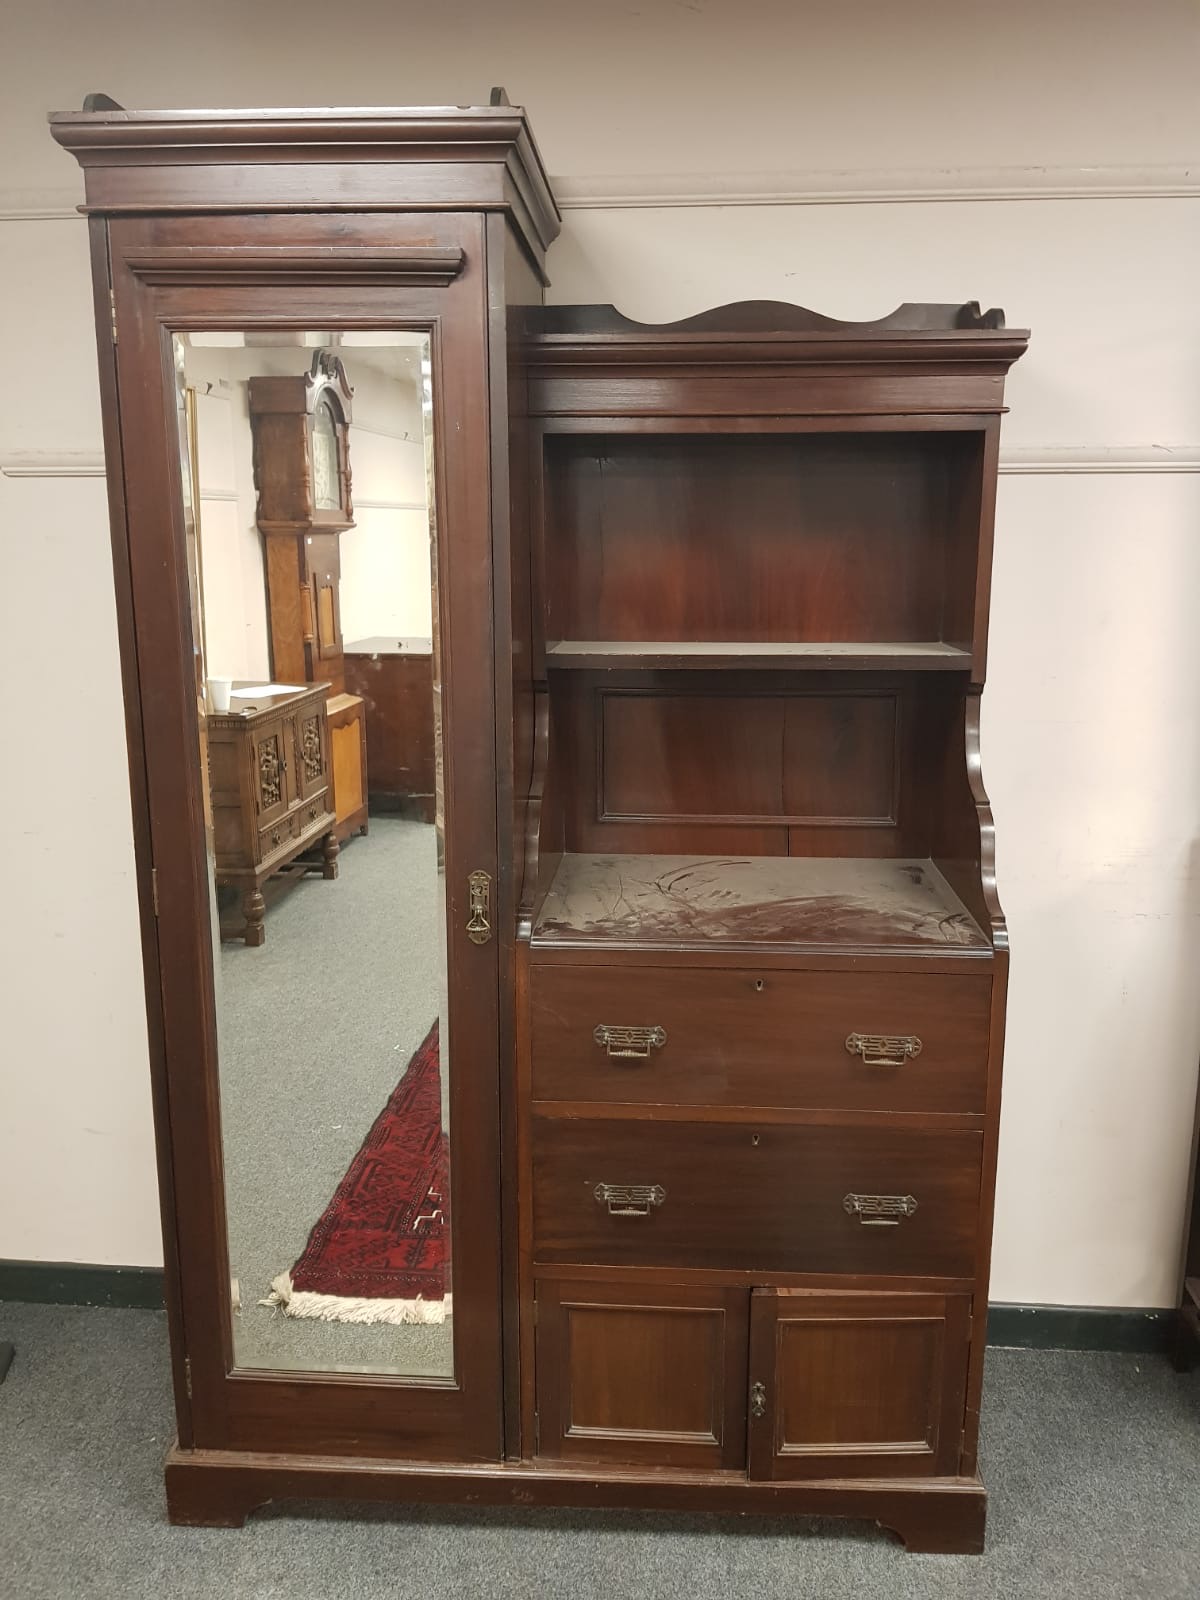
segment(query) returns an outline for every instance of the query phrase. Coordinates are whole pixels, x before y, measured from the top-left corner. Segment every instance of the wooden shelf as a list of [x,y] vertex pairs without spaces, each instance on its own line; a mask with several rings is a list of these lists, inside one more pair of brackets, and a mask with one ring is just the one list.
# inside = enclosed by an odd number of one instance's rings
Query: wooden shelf
[[908,642],[904,641],[864,642],[815,641],[811,642],[564,640],[547,643],[547,666],[579,670],[627,668],[645,670],[696,669],[799,669],[952,671],[970,669],[971,652],[939,641]]
[[803,950],[910,951],[990,955],[989,941],[931,861],[887,858],[739,857],[565,854],[532,928],[534,946],[611,944],[646,949]]

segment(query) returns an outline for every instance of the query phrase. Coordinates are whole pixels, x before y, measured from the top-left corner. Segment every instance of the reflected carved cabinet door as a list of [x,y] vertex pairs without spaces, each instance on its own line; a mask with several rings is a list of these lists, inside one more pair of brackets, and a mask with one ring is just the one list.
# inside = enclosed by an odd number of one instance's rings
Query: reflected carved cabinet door
[[129,113],[103,100],[52,125],[86,172],[144,926],[178,1432],[165,1474],[173,1521],[234,1526],[269,1499],[330,1497],[815,1514],[875,1519],[916,1550],[981,1550],[987,1501],[977,1463],[1009,951],[979,758],[997,455],[1005,375],[1029,336],[974,304],[904,305],[875,323],[845,324],[798,306],[751,301],[648,326],[605,306],[544,306],[545,258],[560,220],[526,116],[499,91],[480,108]]

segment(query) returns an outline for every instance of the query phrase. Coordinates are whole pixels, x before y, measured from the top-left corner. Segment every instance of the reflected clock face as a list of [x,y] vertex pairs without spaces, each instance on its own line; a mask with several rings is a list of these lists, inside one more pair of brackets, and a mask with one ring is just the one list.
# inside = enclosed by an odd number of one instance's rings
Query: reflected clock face
[[334,416],[329,406],[322,403],[317,406],[313,421],[312,445],[314,505],[317,510],[340,510],[337,437]]

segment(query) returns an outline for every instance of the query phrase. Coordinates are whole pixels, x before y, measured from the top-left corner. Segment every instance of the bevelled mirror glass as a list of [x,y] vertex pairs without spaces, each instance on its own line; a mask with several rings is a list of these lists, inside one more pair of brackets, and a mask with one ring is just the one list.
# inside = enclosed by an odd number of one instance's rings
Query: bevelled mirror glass
[[175,334],[207,856],[210,874],[221,1119],[235,1365],[241,1368],[384,1373],[444,1380],[453,1375],[448,1032],[436,521],[432,485],[430,341],[426,333],[207,331]]

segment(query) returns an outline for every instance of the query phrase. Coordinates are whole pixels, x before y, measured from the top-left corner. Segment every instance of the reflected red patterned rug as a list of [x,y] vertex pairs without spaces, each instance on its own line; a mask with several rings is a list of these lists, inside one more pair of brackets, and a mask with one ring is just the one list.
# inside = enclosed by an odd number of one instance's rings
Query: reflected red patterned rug
[[445,1291],[449,1272],[448,1140],[442,1128],[438,1022],[434,1023],[364,1142],[290,1273],[274,1279],[268,1303],[282,1306],[289,1316],[359,1323],[442,1323],[451,1309],[451,1295]]

